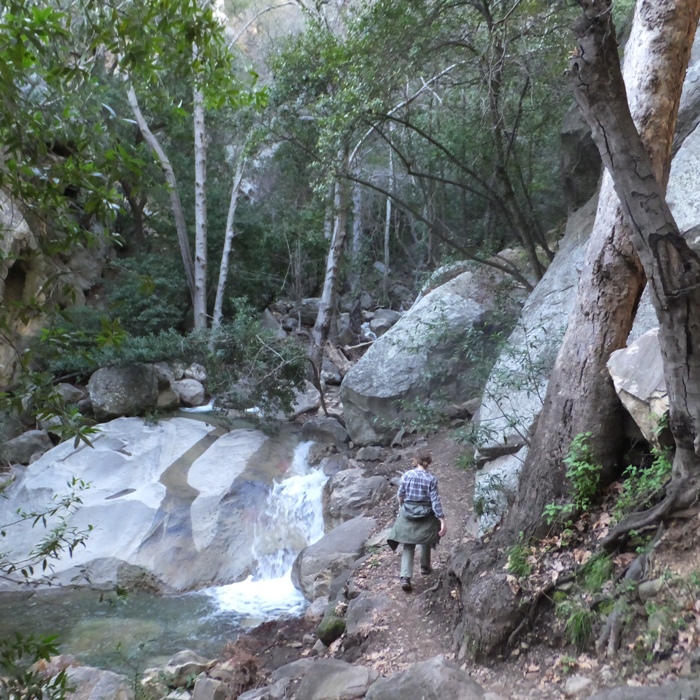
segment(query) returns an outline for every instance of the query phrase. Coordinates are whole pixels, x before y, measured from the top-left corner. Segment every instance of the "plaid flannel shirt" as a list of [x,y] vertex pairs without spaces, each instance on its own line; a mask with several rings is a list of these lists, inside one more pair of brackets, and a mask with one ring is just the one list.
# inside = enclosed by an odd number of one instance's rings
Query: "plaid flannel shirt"
[[402,501],[425,502],[430,502],[436,516],[441,519],[445,517],[438,492],[438,479],[431,473],[419,468],[415,468],[403,474],[399,487],[398,496]]

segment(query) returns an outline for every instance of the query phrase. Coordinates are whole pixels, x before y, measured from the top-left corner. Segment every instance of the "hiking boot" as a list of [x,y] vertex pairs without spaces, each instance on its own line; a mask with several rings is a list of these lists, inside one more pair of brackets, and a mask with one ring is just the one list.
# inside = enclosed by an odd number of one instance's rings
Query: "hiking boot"
[[401,577],[400,582],[401,580],[401,587],[403,591],[407,592],[411,592],[412,590],[411,579],[406,577]]
[[422,575],[426,576],[431,574],[432,573],[432,569],[431,567],[421,566],[420,571]]

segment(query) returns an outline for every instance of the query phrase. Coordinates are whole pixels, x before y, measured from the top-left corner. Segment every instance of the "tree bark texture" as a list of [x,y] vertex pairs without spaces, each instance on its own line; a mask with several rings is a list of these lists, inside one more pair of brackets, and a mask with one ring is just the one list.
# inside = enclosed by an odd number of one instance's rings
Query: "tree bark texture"
[[207,247],[208,229],[207,225],[206,166],[207,162],[206,141],[206,131],[203,94],[200,86],[196,78],[193,94],[194,140],[195,182],[195,241],[194,280],[195,285],[194,306],[194,329],[202,329],[207,327]]
[[[597,216],[579,286],[577,302],[549,382],[546,399],[523,471],[519,493],[504,528],[510,536],[523,531],[531,535],[545,526],[539,517],[545,505],[566,495],[567,487],[563,460],[575,435],[585,432],[591,432],[591,446],[608,476],[616,466],[622,445],[622,410],[606,365],[612,352],[625,346],[646,278],[610,176],[606,171],[602,183]],[[617,61],[619,80],[616,89],[627,105],[626,93],[630,94],[628,113],[652,159],[650,167],[662,193],[668,182],[671,148],[683,81],[699,13],[698,0],[642,0],[638,5],[625,57],[624,81]],[[615,39],[609,49],[617,55]]]
[[[462,616],[455,633],[455,643],[488,654],[505,645],[524,617],[517,596],[508,596],[502,574],[503,558],[494,553],[507,545],[522,531],[525,537],[541,533],[545,525],[542,514],[545,505],[565,497],[568,488],[563,460],[575,435],[590,431],[593,435],[592,448],[606,467],[613,468],[619,453],[621,441],[621,408],[606,366],[610,354],[626,343],[646,277],[635,250],[609,175],[605,175],[602,183],[597,216],[580,281],[576,305],[550,380],[545,401],[521,476],[520,488],[516,500],[491,547],[460,551],[451,560],[451,571],[462,591]],[[643,142],[650,151],[658,180],[657,191],[662,193],[668,178],[672,140],[684,74],[698,19],[699,0],[639,0],[625,58],[624,82],[621,88],[623,97],[626,84],[629,95],[629,120],[637,125]],[[611,45],[618,68],[617,47]]]
[[214,309],[212,320],[212,328],[216,328],[220,327],[223,314],[223,303],[228,274],[230,254],[235,233],[234,224],[239,192],[245,164],[245,160],[241,155],[238,160],[231,193],[225,231],[224,242],[221,259]]
[[[609,0],[580,0],[584,15],[575,27],[579,42],[576,54],[571,58],[569,71],[574,87],[575,97],[592,129],[593,138],[610,173],[631,233],[631,239],[644,267],[659,322],[659,338],[670,405],[670,427],[676,443],[672,486],[666,499],[655,511],[656,518],[697,492],[695,483],[700,477],[700,291],[700,259],[689,247],[679,231],[665,198],[665,170],[660,177],[655,173],[650,156],[636,129],[629,109],[617,53]],[[686,28],[677,56],[678,74],[661,76],[678,82],[685,72],[700,11],[700,0],[642,2],[641,13],[646,10],[649,21],[659,18],[659,14],[682,21]]]
[[338,181],[335,188],[334,219],[333,231],[328,255],[323,288],[317,318],[312,333],[314,348],[314,361],[318,363],[319,372],[322,360],[323,348],[329,336],[336,305],[340,268],[345,241],[348,204],[347,188],[344,182]]
[[137,96],[133,86],[129,85],[127,89],[127,98],[139,128],[144,139],[154,152],[169,188],[171,207],[173,213],[183,265],[192,301],[194,302],[195,290],[193,262],[187,234],[187,228],[174,171],[166,154],[156,136],[152,133],[140,108]]

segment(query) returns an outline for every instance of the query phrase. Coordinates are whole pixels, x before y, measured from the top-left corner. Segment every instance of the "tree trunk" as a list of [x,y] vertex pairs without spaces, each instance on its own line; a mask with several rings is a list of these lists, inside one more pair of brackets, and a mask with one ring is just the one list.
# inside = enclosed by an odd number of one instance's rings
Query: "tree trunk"
[[[652,511],[654,519],[697,495],[697,484],[700,479],[700,281],[700,258],[691,250],[679,231],[665,198],[665,177],[669,168],[655,172],[648,152],[636,129],[628,104],[618,58],[609,0],[581,1],[584,12],[575,29],[579,40],[578,50],[571,60],[569,74],[572,80],[576,99],[592,129],[593,138],[610,173],[630,230],[633,244],[642,262],[650,287],[650,294],[659,322],[659,340],[670,406],[670,428],[676,443],[672,486],[664,502]],[[663,46],[653,45],[653,51],[673,50],[678,63],[657,77],[661,87],[682,83],[700,12],[700,0],[658,0],[639,10],[655,29],[666,16],[683,25],[675,34],[665,29]],[[616,531],[616,536],[636,526],[646,515],[633,518]],[[676,111],[681,90],[675,89],[672,103]],[[669,43],[674,40],[676,45],[670,50]]]
[[[622,444],[620,405],[606,366],[611,353],[625,346],[645,281],[644,270],[635,250],[610,177],[607,172],[603,179],[597,216],[579,286],[577,301],[550,380],[544,406],[522,475],[520,489],[507,523],[510,536],[521,531],[531,533],[544,525],[537,520],[546,504],[564,496],[567,490],[562,461],[575,435],[585,432],[591,432],[591,447],[608,474],[616,465]],[[650,13],[652,2],[643,2],[638,6],[625,58],[625,83],[620,75],[621,95],[627,105],[625,84],[630,96],[630,119],[640,126],[642,140],[652,156],[656,175],[664,191],[668,180],[672,142],[683,80],[698,18],[697,6],[692,12],[682,10],[679,0],[654,2],[655,14]]]
[[361,276],[361,258],[362,232],[362,189],[360,185],[354,184],[352,192],[353,213],[352,236],[352,243],[351,247],[352,255],[352,266],[353,270],[352,281],[352,289],[353,295],[359,291]]
[[234,236],[234,223],[240,185],[242,180],[245,159],[240,157],[238,161],[231,192],[230,201],[226,223],[224,243],[222,252],[216,296],[212,321],[212,329],[220,328],[223,312],[223,302],[227,279],[230,253]]
[[[383,300],[384,304],[388,304],[388,281],[390,258],[390,241],[392,210],[392,197],[387,195],[386,202],[384,233],[384,258],[383,283],[382,287],[383,291]],[[389,192],[393,194],[394,190],[394,164],[393,151],[390,147],[389,156],[389,181],[388,188]],[[393,131],[391,124],[389,130],[390,136]]]
[[159,164],[169,187],[171,206],[175,222],[183,265],[191,298],[194,304],[195,293],[194,272],[192,258],[185,220],[174,171],[168,158],[156,137],[151,131],[141,111],[135,91],[132,85],[127,86],[127,98],[143,138],[155,153]]
[[[456,631],[456,639],[488,653],[504,645],[524,614],[516,596],[508,596],[497,548],[506,546],[522,531],[526,537],[539,532],[544,525],[542,512],[545,505],[566,495],[567,489],[563,460],[575,435],[591,431],[596,456],[609,467],[613,466],[620,449],[619,403],[606,367],[610,353],[625,345],[644,283],[644,272],[632,245],[609,177],[604,177],[597,216],[579,286],[577,301],[549,384],[543,410],[522,472],[519,492],[503,526],[489,548],[479,551],[465,549],[452,558],[451,569],[462,585],[463,621]],[[625,81],[630,97],[631,118],[639,125],[643,142],[649,146],[660,182],[666,184],[670,167],[670,152],[681,89],[697,21],[699,0],[640,0],[625,57]],[[484,571],[499,562],[488,575]]]
[[346,232],[347,210],[347,188],[343,182],[337,181],[335,191],[334,222],[332,238],[328,254],[324,284],[317,317],[312,333],[312,338],[314,346],[313,357],[319,372],[323,356],[323,347],[328,339],[337,301],[337,291]]
[[193,94],[195,188],[195,245],[194,278],[195,289],[194,302],[194,329],[202,329],[207,327],[207,240],[208,236],[207,217],[206,184],[206,133],[203,96],[202,90],[197,77]]

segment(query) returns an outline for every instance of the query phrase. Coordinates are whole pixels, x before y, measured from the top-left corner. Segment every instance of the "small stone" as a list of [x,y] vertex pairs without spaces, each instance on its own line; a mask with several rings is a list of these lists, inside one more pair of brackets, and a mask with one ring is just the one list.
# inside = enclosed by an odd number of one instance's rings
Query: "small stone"
[[662,578],[658,578],[654,580],[641,583],[638,588],[638,593],[639,597],[642,602],[648,601],[656,596],[662,588],[664,583]]
[[328,646],[323,643],[319,638],[313,646],[312,651],[319,655],[323,654],[328,650]]
[[579,697],[591,689],[593,683],[592,679],[576,675],[569,678],[566,682],[564,691],[566,696],[571,697]]

